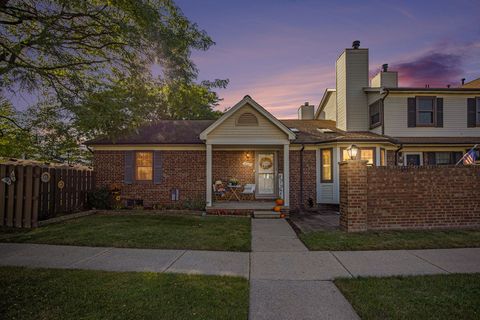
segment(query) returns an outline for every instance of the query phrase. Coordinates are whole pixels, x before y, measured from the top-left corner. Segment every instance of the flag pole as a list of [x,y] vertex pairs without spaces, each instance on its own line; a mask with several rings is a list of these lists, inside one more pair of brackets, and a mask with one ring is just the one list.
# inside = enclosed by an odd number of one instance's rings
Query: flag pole
[[456,164],[457,165],[461,163],[464,159],[466,155],[470,153],[470,151],[475,150],[477,148],[478,144],[475,144],[470,150],[465,153],[462,157]]

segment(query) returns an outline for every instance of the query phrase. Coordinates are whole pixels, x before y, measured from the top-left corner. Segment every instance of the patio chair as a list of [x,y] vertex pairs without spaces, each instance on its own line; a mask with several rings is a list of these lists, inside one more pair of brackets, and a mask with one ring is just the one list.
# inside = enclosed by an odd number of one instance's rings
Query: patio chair
[[216,181],[213,185],[213,193],[216,201],[226,196],[226,190],[221,181]]
[[243,191],[242,190],[241,195],[251,197],[252,200],[254,200],[255,192],[255,184],[245,184]]

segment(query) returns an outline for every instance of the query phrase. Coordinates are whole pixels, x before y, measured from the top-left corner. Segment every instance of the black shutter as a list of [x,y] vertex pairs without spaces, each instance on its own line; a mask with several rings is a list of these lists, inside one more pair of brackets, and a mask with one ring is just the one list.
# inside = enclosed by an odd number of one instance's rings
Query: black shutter
[[437,98],[436,105],[436,127],[443,127],[443,98]]
[[416,99],[414,98],[408,98],[408,127],[416,127]]
[[424,152],[424,164],[427,165],[436,165],[436,159],[435,152]]
[[475,98],[468,98],[467,101],[467,127],[476,127],[476,107]]
[[162,173],[162,165],[161,152],[159,151],[154,151],[153,160],[153,170],[154,180],[154,184],[159,184],[161,183]]
[[134,179],[134,151],[126,151],[125,156],[125,163],[124,182],[126,184],[132,184]]

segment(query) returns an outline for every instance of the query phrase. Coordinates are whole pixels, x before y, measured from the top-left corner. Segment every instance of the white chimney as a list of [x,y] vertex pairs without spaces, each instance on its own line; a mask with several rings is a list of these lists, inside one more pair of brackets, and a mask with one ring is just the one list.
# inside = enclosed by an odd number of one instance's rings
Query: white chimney
[[382,70],[376,75],[372,78],[370,86],[374,88],[382,87],[393,88],[397,88],[398,86],[398,73],[394,71],[388,71],[388,64],[383,64],[382,66]]
[[309,102],[305,102],[305,104],[300,106],[298,110],[298,119],[301,120],[313,120],[314,118],[314,105],[309,105]]

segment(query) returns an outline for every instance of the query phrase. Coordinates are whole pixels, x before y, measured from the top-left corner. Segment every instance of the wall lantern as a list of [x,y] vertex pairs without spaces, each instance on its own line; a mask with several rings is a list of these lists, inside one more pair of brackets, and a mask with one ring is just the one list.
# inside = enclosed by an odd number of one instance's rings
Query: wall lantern
[[354,160],[358,159],[357,158],[358,153],[359,149],[356,145],[353,144],[346,149],[349,157],[349,159]]

